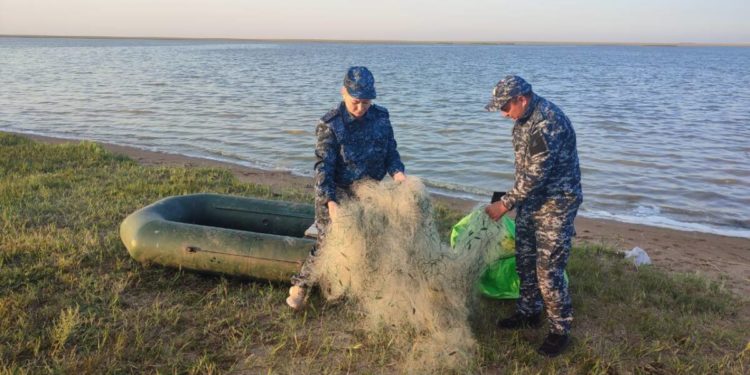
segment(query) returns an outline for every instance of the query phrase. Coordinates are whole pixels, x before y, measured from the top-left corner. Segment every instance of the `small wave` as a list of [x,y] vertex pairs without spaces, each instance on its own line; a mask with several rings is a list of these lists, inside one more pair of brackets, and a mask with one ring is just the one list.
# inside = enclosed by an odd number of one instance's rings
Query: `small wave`
[[185,146],[185,144],[172,145],[171,147],[155,146],[146,146],[142,144],[122,143],[119,142],[105,141],[112,144],[136,148],[149,151],[185,156],[195,158],[215,161],[267,171],[278,172],[289,172],[296,175],[306,175],[300,171],[291,169],[279,168],[269,163],[265,163],[260,161],[248,159],[241,155],[229,153],[218,153],[214,150],[207,148],[198,147],[198,152],[193,152],[176,149],[180,146]]
[[627,123],[619,122],[615,122],[605,121],[601,126],[609,131],[613,133],[613,136],[620,137],[622,133],[629,133],[634,132]]
[[[248,158],[247,156],[229,152],[218,151],[214,149],[205,147],[193,147],[198,152],[179,150],[179,146],[184,146],[184,144],[173,145],[166,148],[162,146],[152,146],[144,147],[144,145],[120,144],[126,146],[152,151],[172,154],[215,161],[271,172],[288,172],[295,176],[312,177],[311,170],[280,166],[275,163],[262,161]],[[120,143],[111,143],[115,145]]]
[[425,185],[429,187],[431,191],[434,191],[438,193],[452,197],[481,201],[485,200],[492,195],[492,191],[449,183],[431,180],[420,176]]
[[[201,112],[196,112],[191,115],[205,117],[215,118],[234,119],[241,119],[247,117],[246,115],[241,113],[225,112],[203,111],[199,111]],[[229,129],[232,130],[234,129]]]
[[161,87],[166,86],[169,84],[162,82],[150,82],[148,83],[144,83],[145,86],[150,86]]
[[225,112],[227,113],[222,113],[216,114],[216,117],[222,118],[226,118],[237,119],[245,118],[246,116],[245,114],[237,113],[233,113]]
[[659,207],[655,206],[644,206],[638,205],[633,211],[636,217],[649,217],[657,215],[661,213],[661,211]]
[[151,110],[131,109],[124,109],[120,110],[115,110],[111,112],[118,113],[128,114],[135,115],[145,115],[156,114],[156,112]]
[[39,111],[40,114],[51,115],[68,115],[74,112],[66,111]]
[[631,159],[613,159],[607,163],[617,164],[630,167],[649,168],[663,168],[664,166],[660,164],[648,162],[647,161]]
[[[638,202],[642,202],[645,198],[641,195],[635,194],[629,194],[625,192],[612,192],[614,193],[605,194],[585,193],[586,199],[590,199],[597,202],[610,202],[620,204],[624,203],[630,205],[638,204]],[[653,209],[659,210],[658,208],[649,206],[649,208],[640,206],[642,207],[636,209],[645,212],[648,210]]]
[[737,179],[733,178],[703,178],[703,181],[706,182],[717,185],[735,185],[746,186],[746,183]]
[[750,238],[750,230],[746,229],[721,227],[707,224],[684,222],[658,215],[644,216],[638,213],[634,214],[617,214],[604,211],[590,210],[580,212],[580,216],[597,219],[605,219],[634,224],[638,224],[684,231],[690,231],[727,236],[745,238]]
[[458,128],[454,128],[450,127],[448,128],[444,128],[436,130],[435,132],[439,134],[451,134],[463,131],[465,129]]
[[158,141],[162,139],[161,137],[157,136],[142,134],[138,134],[134,136],[135,139],[139,141]]
[[21,129],[7,128],[9,129],[2,129],[2,130],[24,135],[31,135],[45,137],[49,137],[68,140],[81,142],[80,141],[90,140],[92,139],[87,139],[79,135],[71,135],[63,133],[47,132],[43,132],[31,130]]

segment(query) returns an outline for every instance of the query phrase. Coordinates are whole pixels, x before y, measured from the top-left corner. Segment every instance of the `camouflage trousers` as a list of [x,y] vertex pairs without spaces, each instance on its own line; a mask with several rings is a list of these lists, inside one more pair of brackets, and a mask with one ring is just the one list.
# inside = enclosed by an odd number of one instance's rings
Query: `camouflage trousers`
[[544,306],[550,325],[550,332],[560,334],[569,334],[573,320],[571,300],[564,274],[570,252],[572,240],[575,234],[574,221],[581,202],[581,196],[552,196],[544,200],[532,200],[523,203],[517,208],[516,223],[516,267],[520,280],[520,297],[517,303],[518,311],[526,315],[539,314]]
[[[309,254],[303,264],[299,273],[291,277],[291,281],[292,285],[308,288],[312,287],[315,283],[311,276],[315,266],[316,256],[323,246],[328,228],[331,222],[330,213],[327,204],[323,199],[316,197],[315,202],[315,223],[317,231],[317,238],[315,246],[311,249]],[[350,190],[337,189],[337,196],[341,198],[352,196]]]

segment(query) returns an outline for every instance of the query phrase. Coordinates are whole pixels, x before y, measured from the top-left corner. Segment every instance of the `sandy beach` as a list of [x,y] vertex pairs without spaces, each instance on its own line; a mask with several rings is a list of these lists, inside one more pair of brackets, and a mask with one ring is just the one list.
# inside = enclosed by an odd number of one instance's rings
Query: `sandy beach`
[[[750,295],[750,239],[668,229],[643,225],[625,223],[608,220],[579,217],[576,221],[577,236],[576,241],[578,245],[603,245],[619,251],[629,250],[636,246],[643,248],[652,259],[654,266],[672,272],[695,273],[703,275],[722,284],[729,290],[745,298]],[[293,175],[289,172],[261,170],[218,161],[149,151],[136,148],[109,144],[101,145],[112,152],[126,155],[144,165],[160,165],[194,167],[212,167],[227,168],[242,181],[271,186],[275,188],[293,188],[313,191],[312,178]],[[477,205],[476,202],[435,195],[435,199],[455,209],[467,212]],[[33,140],[46,143],[77,142],[73,140],[22,134]]]

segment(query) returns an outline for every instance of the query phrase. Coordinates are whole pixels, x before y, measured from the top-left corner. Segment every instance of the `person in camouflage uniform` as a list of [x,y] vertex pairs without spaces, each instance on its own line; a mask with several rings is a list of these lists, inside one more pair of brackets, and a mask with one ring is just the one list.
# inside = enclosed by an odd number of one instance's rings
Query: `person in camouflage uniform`
[[533,92],[531,85],[519,76],[510,75],[499,81],[494,90],[492,99],[485,108],[489,111],[498,111],[515,121],[512,133],[515,158],[515,182],[513,188],[499,200],[486,208],[486,212],[492,219],[497,220],[510,210],[516,208],[516,250],[517,270],[521,284],[517,310],[511,317],[498,321],[499,328],[512,329],[540,325],[541,308],[545,307],[550,327],[549,333],[538,351],[543,355],[554,356],[562,352],[568,345],[572,319],[572,305],[564,273],[570,252],[572,239],[575,234],[574,220],[582,200],[579,162],[577,153],[575,132],[568,117],[554,104]]
[[289,296],[286,301],[289,306],[296,310],[303,308],[307,290],[311,285],[310,275],[315,263],[316,252],[323,248],[328,225],[335,220],[339,199],[345,196],[351,196],[351,185],[359,180],[366,179],[381,180],[388,174],[397,182],[405,180],[405,167],[401,161],[388,112],[385,108],[371,103],[376,97],[373,74],[365,67],[350,67],[345,75],[341,93],[343,100],[338,106],[327,113],[321,118],[316,128],[315,199],[316,227],[318,232],[316,245],[303,265],[300,273],[292,277],[292,285]]

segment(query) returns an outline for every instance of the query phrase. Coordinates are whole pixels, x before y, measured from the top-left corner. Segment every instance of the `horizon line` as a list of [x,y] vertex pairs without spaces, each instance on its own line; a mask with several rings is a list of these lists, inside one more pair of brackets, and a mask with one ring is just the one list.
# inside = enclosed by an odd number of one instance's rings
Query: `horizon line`
[[440,40],[433,41],[419,40],[361,39],[363,40],[351,39],[301,38],[241,38],[219,37],[175,37],[153,36],[112,36],[90,35],[60,35],[28,34],[0,34],[0,38],[12,37],[23,38],[59,38],[82,39],[131,39],[154,40],[181,40],[243,42],[269,42],[290,43],[297,42],[320,43],[399,44],[443,44],[466,45],[571,45],[594,46],[599,45],[622,46],[683,47],[750,47],[750,42],[731,43],[723,42],[629,42],[595,41],[590,42],[578,41],[462,41]]

